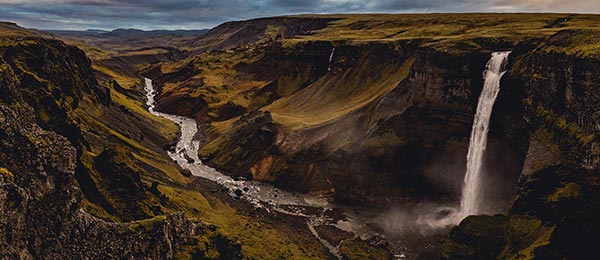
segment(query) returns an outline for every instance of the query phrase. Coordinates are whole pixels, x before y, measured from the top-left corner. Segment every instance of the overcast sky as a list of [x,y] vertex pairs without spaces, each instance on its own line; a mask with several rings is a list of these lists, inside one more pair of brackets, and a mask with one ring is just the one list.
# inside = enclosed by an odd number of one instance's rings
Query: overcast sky
[[126,28],[151,29],[195,29],[210,28],[226,21],[289,14],[314,13],[358,13],[371,12],[384,13],[439,12],[567,12],[600,13],[600,0],[164,0],[85,0],[81,1],[65,0],[0,0],[0,21],[12,21],[22,26],[41,29],[103,29]]

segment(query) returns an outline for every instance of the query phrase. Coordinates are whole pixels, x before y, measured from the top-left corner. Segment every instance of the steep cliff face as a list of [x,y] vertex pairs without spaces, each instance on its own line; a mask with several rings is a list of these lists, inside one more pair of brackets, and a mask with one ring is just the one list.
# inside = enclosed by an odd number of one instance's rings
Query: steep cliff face
[[[205,162],[229,174],[240,175],[295,190],[329,195],[340,201],[369,201],[368,205],[394,199],[427,199],[456,201],[462,182],[471,125],[483,82],[482,75],[492,50],[513,50],[493,112],[484,167],[487,212],[506,212],[517,195],[517,200],[508,216],[470,217],[454,230],[444,247],[444,257],[474,259],[565,256],[578,257],[574,246],[562,240],[580,234],[586,238],[594,238],[585,230],[595,230],[594,209],[559,213],[583,221],[582,226],[574,227],[571,222],[547,214],[548,208],[556,209],[565,203],[592,205],[595,197],[593,172],[598,163],[598,61],[597,16],[577,15],[549,15],[545,16],[472,14],[468,15],[315,16],[314,20],[332,19],[315,29],[303,19],[293,20],[298,33],[276,33],[293,31],[285,17],[226,24],[193,41],[196,55],[178,62],[159,64],[147,69],[148,75],[157,78],[161,92],[158,106],[166,111],[194,117],[202,123],[206,141],[200,153]],[[177,107],[178,100],[190,105],[193,109]],[[571,177],[580,171],[584,177]]]
[[[568,30],[556,34],[543,41],[531,52],[531,44],[525,44],[519,51],[519,55],[515,57],[515,66],[510,73],[514,83],[518,87],[524,89],[524,100],[522,101],[534,132],[538,138],[549,137],[550,141],[547,146],[555,146],[552,152],[564,162],[574,162],[588,166],[594,166],[598,164],[598,156],[597,137],[599,133],[597,103],[600,98],[598,92],[598,79],[597,68],[598,54],[596,34],[596,30]],[[549,132],[549,136],[543,132]]]
[[[37,119],[43,126],[62,131],[68,135],[77,135],[76,130],[72,122],[73,118],[68,116],[68,112],[77,109],[87,94],[107,105],[107,96],[105,90],[99,87],[92,73],[90,63],[81,50],[71,46],[66,45],[59,41],[41,38],[30,38],[21,40],[3,41],[1,53],[5,66],[11,67],[15,77],[26,86],[20,89],[23,96],[23,100],[35,109]],[[63,75],[82,75],[79,77],[67,77]]]
[[[313,192],[328,192],[336,188],[331,183],[344,183],[355,188],[358,193],[363,189],[352,179],[343,179],[353,174],[338,175],[342,164],[347,158],[334,153],[346,150],[358,150],[353,140],[360,138],[367,132],[370,110],[382,95],[392,90],[408,73],[408,69],[414,60],[411,56],[415,47],[414,43],[407,42],[396,45],[368,44],[358,46],[338,46],[334,53],[334,59],[328,72],[328,57],[332,48],[324,44],[315,44],[311,46],[296,46],[301,49],[283,50],[289,53],[311,53],[309,47],[322,46],[313,53],[321,53],[322,58],[313,60],[311,66],[303,66],[309,73],[308,79],[302,77],[303,73],[296,74],[293,70],[288,74],[276,78],[268,87],[274,90],[270,95],[277,95],[275,102],[262,108],[258,114],[259,120],[252,119],[255,115],[243,116],[233,126],[239,125],[241,130],[222,135],[217,127],[209,129],[209,136],[218,137],[202,149],[201,154],[222,166],[225,172],[244,174],[248,173],[258,180],[273,182],[280,185]],[[252,68],[259,73],[264,61],[258,64],[245,65],[246,70]],[[217,149],[220,147],[241,147],[232,153],[226,149]],[[314,75],[311,80],[311,68],[316,68]],[[247,160],[235,160],[241,157]],[[283,75],[284,70],[277,73]],[[302,83],[294,86],[294,82]]]
[[181,61],[181,66],[166,64],[150,67],[142,73],[153,78],[157,86],[162,86],[158,99],[157,108],[163,111],[193,117],[203,122],[227,120],[270,104],[277,99],[290,95],[315,81],[326,73],[328,68],[328,61],[333,45],[329,42],[302,43],[293,48],[282,46],[280,42],[258,42],[251,47],[243,45],[238,47],[231,51],[215,50]]
[[[298,228],[256,221],[257,216],[240,215],[224,201],[198,193],[199,181],[181,175],[162,149],[176,133],[174,125],[151,116],[142,107],[139,80],[131,65],[160,61],[144,68],[141,74],[151,77],[159,88],[158,110],[191,117],[203,124],[205,142],[200,154],[205,162],[228,174],[240,175],[295,190],[331,196],[342,202],[365,202],[370,206],[397,200],[455,200],[461,187],[471,125],[482,83],[482,73],[492,50],[513,49],[492,118],[485,168],[487,194],[499,194],[488,200],[486,211],[499,212],[507,209],[517,193],[517,197],[508,216],[470,217],[457,227],[443,247],[444,258],[478,259],[532,257],[581,257],[597,233],[595,171],[598,161],[598,43],[597,16],[549,14],[540,16],[483,14],[431,15],[361,15],[270,18],[224,24],[191,42],[190,52],[138,53],[129,58],[99,57],[92,65],[78,49],[44,37],[21,37],[0,42],[2,148],[0,174],[3,212],[9,212],[2,221],[9,257],[113,256],[165,258],[178,257],[237,258],[240,250],[259,259],[284,255],[326,257],[322,247],[309,240],[297,234]],[[241,248],[207,225],[191,222],[180,214],[164,216],[175,209],[207,218],[225,228],[228,234],[247,243]],[[118,224],[99,221],[98,216],[106,220],[152,219]],[[106,82],[98,84],[93,73]]]
[[165,136],[151,127],[152,119],[132,120],[132,124],[117,124],[106,127],[109,123],[137,117],[129,109],[113,100],[120,98],[116,92],[114,86],[100,85],[95,79],[90,61],[80,49],[43,36],[24,38],[3,38],[0,51],[5,69],[11,72],[17,93],[20,100],[6,100],[18,104],[22,103],[32,107],[36,122],[44,129],[55,132],[67,138],[77,148],[77,181],[83,186],[87,204],[88,201],[112,211],[108,215],[129,220],[152,216],[149,206],[143,204],[151,200],[137,200],[137,210],[144,213],[135,217],[124,211],[117,212],[124,204],[109,203],[116,195],[103,191],[102,181],[110,182],[116,176],[111,176],[101,169],[88,162],[98,153],[112,145],[122,145],[110,139],[114,137],[106,128],[141,143],[145,140],[141,129],[154,129],[147,132],[146,145],[158,151],[162,151],[161,145],[168,142]]
[[[358,17],[333,16],[310,19],[277,18],[230,23],[218,27],[194,42],[201,54],[175,63],[158,64],[144,72],[154,77],[161,90],[158,100],[158,110],[194,117],[205,124],[206,145],[199,151],[207,163],[229,174],[248,176],[290,189],[331,195],[340,200],[381,201],[390,197],[445,197],[457,195],[460,190],[469,135],[477,98],[483,84],[482,74],[492,49],[508,49],[521,40],[541,37],[536,34],[512,35],[512,31],[484,37],[474,33],[434,28],[429,31],[419,31],[412,16],[401,17],[407,21],[398,24],[394,17],[376,16],[371,22]],[[489,207],[506,208],[515,191],[514,184],[519,175],[527,148],[526,121],[520,116],[523,108],[510,105],[522,96],[522,88],[515,88],[501,94],[492,128],[489,158],[502,158],[485,166],[492,177],[489,183],[491,193],[507,194],[498,199],[501,203]],[[293,31],[291,19],[294,25],[308,30],[275,38],[266,28],[277,27],[281,31]],[[253,34],[243,41],[233,40],[240,31]],[[310,26],[326,18],[331,20],[317,30]],[[478,16],[472,20],[487,19],[493,24],[512,23]],[[421,18],[441,21],[452,20],[451,16]],[[382,29],[380,20],[395,24]],[[473,27],[480,31],[486,26],[475,23]],[[434,33],[445,35],[440,39],[431,38]],[[372,34],[364,34],[367,28],[372,28]]]
[[586,259],[595,252],[593,243],[598,239],[599,226],[598,209],[598,170],[588,170],[575,166],[550,166],[549,167],[534,173],[522,184],[519,193],[508,215],[484,216],[471,216],[462,221],[460,225],[452,230],[449,237],[445,242],[442,248],[442,259]]
[[[202,223],[193,223],[181,214],[139,222],[123,223],[111,223],[100,220],[82,211],[82,194],[75,181],[75,174],[78,158],[77,151],[66,138],[52,131],[45,130],[38,125],[39,119],[34,109],[25,101],[27,89],[39,87],[21,79],[13,70],[12,64],[4,62],[3,56],[0,79],[0,145],[0,218],[0,244],[3,250],[0,254],[2,258],[19,259],[96,258],[145,258],[149,259],[166,258],[171,259],[180,254],[194,254],[201,257],[228,259],[240,257],[240,247]],[[203,250],[197,249],[198,241],[210,241]],[[36,97],[42,100],[52,95],[40,92]],[[49,85],[57,82],[48,81]]]
[[144,106],[145,98],[141,77],[132,66],[137,61],[123,60],[105,50],[79,43],[92,60],[88,60],[83,52],[48,35],[0,22],[0,150],[0,248],[0,258],[19,259],[109,258],[128,259],[237,259],[242,256],[253,259],[300,258],[324,259],[329,257],[327,250],[304,226],[303,220],[295,218],[278,222],[276,217],[253,209],[251,205],[232,198],[216,184],[183,173],[164,151],[177,137],[177,126],[170,121],[151,115]]
[[597,216],[597,188],[598,145],[597,106],[599,89],[597,67],[598,61],[597,30],[571,30],[558,33],[546,39],[524,43],[517,46],[511,60],[513,64],[503,85],[519,90],[520,99],[513,104],[521,106],[530,136],[517,196],[508,215],[491,217],[481,216],[468,218],[458,227],[453,230],[443,249],[444,259],[516,259],[520,258],[537,259],[581,259],[594,253],[589,241],[597,240],[599,218]]

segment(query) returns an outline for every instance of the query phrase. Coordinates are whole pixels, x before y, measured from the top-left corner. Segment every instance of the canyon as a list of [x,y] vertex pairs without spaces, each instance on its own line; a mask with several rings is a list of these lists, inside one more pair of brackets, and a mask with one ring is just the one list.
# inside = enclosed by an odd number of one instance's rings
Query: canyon
[[358,14],[285,16],[224,23],[200,35],[182,35],[170,42],[162,39],[153,46],[150,36],[134,35],[146,40],[55,32],[57,36],[7,23],[0,23],[0,118],[2,142],[0,148],[0,246],[8,249],[0,256],[20,259],[57,257],[102,258],[120,256],[124,258],[265,259],[530,259],[580,259],[591,254],[600,233],[598,173],[599,155],[600,48],[598,15],[571,14]]

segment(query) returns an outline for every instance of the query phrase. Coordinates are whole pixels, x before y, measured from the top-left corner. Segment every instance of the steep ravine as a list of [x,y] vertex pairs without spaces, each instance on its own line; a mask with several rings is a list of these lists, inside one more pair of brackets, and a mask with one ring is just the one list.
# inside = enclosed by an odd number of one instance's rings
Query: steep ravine
[[[464,169],[464,162],[471,124],[478,95],[483,84],[482,75],[489,52],[465,52],[457,54],[446,53],[430,48],[415,48],[411,44],[373,45],[337,47],[332,64],[332,69],[304,88],[278,100],[271,105],[228,122],[231,130],[213,135],[209,127],[207,134],[209,142],[200,152],[208,164],[229,174],[253,177],[258,180],[271,182],[283,188],[333,195],[339,201],[367,201],[379,203],[396,198],[446,197],[450,194],[458,194]],[[507,155],[496,165],[488,165],[489,170],[510,182],[516,182],[525,148],[519,146],[515,149],[510,144],[518,143],[517,137],[502,135],[492,130],[489,152]],[[522,126],[523,122],[512,122],[512,126],[493,126],[513,129]],[[321,47],[324,57],[332,49]],[[504,200],[504,208],[512,195],[508,195]],[[332,115],[332,119],[323,119],[323,115]],[[355,100],[364,100],[354,105]],[[496,170],[499,164],[504,169]],[[394,50],[403,46],[402,51]],[[507,186],[496,186],[502,189]]]
[[[199,85],[183,76],[173,81],[167,80],[159,88],[165,99],[174,104],[177,99],[168,99],[174,93],[188,93],[188,103],[200,92],[200,114],[192,113],[200,122],[209,122],[204,129],[207,143],[199,152],[203,161],[225,173],[268,182],[287,189],[330,196],[338,202],[350,205],[362,204],[379,209],[400,205],[417,208],[422,200],[449,203],[457,201],[465,169],[465,160],[472,119],[481,88],[483,68],[492,50],[513,50],[491,120],[488,148],[484,157],[483,170],[488,175],[484,182],[489,212],[514,211],[521,198],[531,196],[529,184],[541,176],[533,172],[579,171],[582,167],[595,168],[598,162],[597,127],[597,73],[593,72],[597,62],[596,30],[557,29],[551,33],[526,35],[517,38],[506,35],[487,38],[472,38],[432,41],[427,39],[384,41],[327,41],[329,27],[341,28],[338,22],[322,30],[287,41],[273,39],[220,49],[216,47],[206,54],[211,58],[194,60],[195,80],[204,79]],[[480,250],[477,244],[479,234],[468,226],[473,217],[468,219],[452,233],[450,241],[459,241],[457,245],[446,242],[443,256],[451,259],[471,256],[459,255],[461,246],[473,246],[473,251],[499,255],[502,250],[530,249],[539,246],[550,233],[544,228],[517,247],[508,242],[495,245],[495,250]],[[557,192],[550,197],[575,196],[585,202],[590,198],[581,182],[568,183],[569,174],[565,173],[560,180],[553,180],[556,188],[535,186],[536,192]],[[220,105],[231,102],[246,108],[224,118],[217,116],[227,110]],[[380,221],[381,226],[401,225],[402,212]],[[257,97],[254,93],[278,93],[259,100],[264,107],[245,106]],[[535,212],[538,204],[527,201],[521,210]],[[313,62],[299,64],[306,53],[315,54]],[[520,223],[535,230],[537,221],[531,219]],[[570,165],[571,168],[546,168],[557,164]],[[221,75],[226,74],[217,81],[207,75]],[[510,223],[512,213],[500,223]],[[310,74],[311,68],[319,68],[317,74]],[[560,254],[573,252],[556,249]],[[220,93],[244,93],[230,96]],[[272,67],[286,68],[271,72]],[[229,77],[240,81],[226,82]],[[480,225],[488,223],[484,217]],[[294,86],[284,92],[285,86]],[[201,37],[197,42],[205,45]],[[308,80],[301,75],[311,75]]]
[[37,123],[34,109],[23,101],[22,90],[28,86],[17,79],[11,68],[2,59],[0,81],[0,132],[0,213],[0,236],[1,258],[14,259],[115,258],[173,259],[184,245],[193,245],[198,242],[198,238],[209,238],[211,250],[196,252],[201,255],[214,249],[213,256],[221,256],[225,259],[238,258],[239,246],[221,235],[210,230],[207,225],[193,223],[180,213],[139,222],[119,223],[106,222],[90,215],[82,210],[82,193],[74,178],[77,158],[76,150],[67,139],[51,131],[42,129]]
[[[140,104],[141,84],[125,91],[114,85],[96,83],[89,59],[78,49],[48,38],[0,38],[0,246],[0,258],[222,258],[275,258],[286,254],[311,258],[389,259],[391,247],[398,258],[489,259],[582,259],[596,254],[594,242],[600,240],[599,160],[600,48],[595,16],[576,15],[565,18],[562,14],[533,18],[528,15],[497,15],[464,14],[476,21],[489,20],[495,29],[509,23],[506,30],[489,30],[491,37],[473,37],[489,29],[474,26],[468,31],[447,30],[457,15],[377,16],[344,16],[316,20],[277,18],[228,23],[193,41],[192,56],[146,66],[140,73],[156,80],[158,110],[175,115],[164,115],[182,126],[181,142],[174,146],[165,144],[176,134],[173,122],[152,115]],[[483,71],[492,51],[503,51],[512,50],[491,117],[489,138],[483,165],[486,212],[504,212],[495,216],[470,216],[450,230],[415,225],[425,211],[458,202],[466,164],[465,160],[477,101],[483,85]],[[421,32],[423,19],[445,24],[444,31]],[[225,190],[189,175],[191,171],[223,185]],[[533,29],[511,25],[535,18]],[[417,18],[417,36],[413,27],[389,34],[395,27],[410,26]],[[177,169],[168,154],[189,172]],[[199,220],[209,217],[218,227]],[[189,220],[179,209],[199,219]],[[449,212],[437,210],[439,219]],[[361,236],[366,231],[380,234]]]
[[[351,233],[333,227],[333,222],[311,219],[309,229],[304,217],[281,213],[267,213],[264,207],[254,207],[245,201],[228,195],[226,190],[213,183],[181,171],[167,155],[168,140],[176,137],[176,125],[147,111],[138,98],[143,91],[137,83],[121,86],[113,80],[96,82],[114,74],[109,73],[95,79],[91,67],[97,60],[89,61],[81,50],[54,39],[48,40],[45,35],[13,38],[2,35],[0,39],[0,54],[11,59],[1,58],[0,105],[9,111],[23,109],[30,112],[0,117],[3,131],[0,153],[0,185],[23,193],[3,192],[1,225],[2,240],[0,258],[21,259],[41,258],[60,259],[66,258],[207,259],[276,259],[280,257],[319,259],[333,258],[324,245],[339,249],[339,255],[362,253],[382,258],[390,256],[386,246],[354,237]],[[32,160],[38,155],[41,161],[58,165],[69,164],[67,168],[57,172],[33,165],[28,171],[23,161]],[[265,205],[273,198],[287,199],[282,192],[270,192],[264,189]],[[29,146],[32,141],[37,149],[24,153]],[[316,217],[322,209],[309,209]],[[14,213],[11,208],[23,206],[23,210]],[[336,221],[345,218],[332,211]],[[285,211],[296,212],[293,206],[286,206]],[[129,81],[128,77],[118,77],[119,81]],[[295,199],[305,197],[299,194],[291,196]],[[13,23],[9,30],[18,30]],[[326,235],[315,237],[312,232]],[[342,235],[344,241],[335,242]],[[34,198],[28,193],[41,195]],[[32,184],[40,181],[41,187]],[[37,104],[41,100],[49,104]]]
[[[443,203],[457,202],[465,169],[465,160],[472,121],[479,93],[483,85],[483,71],[492,51],[478,51],[455,54],[443,52],[432,48],[406,49],[407,53],[396,52],[392,47],[376,44],[363,46],[337,47],[331,71],[325,72],[321,78],[280,101],[296,110],[295,102],[299,103],[298,111],[310,116],[314,107],[320,103],[311,100],[346,91],[350,97],[361,96],[360,84],[348,85],[347,79],[358,73],[384,78],[387,74],[375,71],[396,73],[391,81],[380,83],[389,90],[381,94],[375,94],[372,100],[364,103],[355,110],[330,121],[310,127],[286,128],[277,119],[282,110],[276,104],[261,111],[248,113],[233,121],[225,133],[211,143],[211,126],[206,124],[202,128],[209,141],[200,153],[202,161],[224,173],[271,182],[281,187],[332,196],[336,201],[350,205],[365,201],[366,210],[358,209],[370,225],[384,232],[399,245],[406,245],[406,240],[411,240],[406,256],[415,257],[423,251],[434,251],[436,236],[427,242],[419,241],[430,234],[412,234],[416,219],[381,219],[378,215],[390,205],[412,205],[420,211],[418,203],[429,201]],[[527,147],[512,145],[519,142],[520,135],[509,135],[496,129],[521,130],[525,122],[511,119],[519,117],[507,102],[511,97],[499,97],[500,108],[509,107],[507,114],[497,113],[507,122],[492,126],[488,157],[499,157],[498,164],[485,165],[486,171],[496,178],[486,178],[486,184],[493,183],[487,191],[502,195],[491,200],[487,210],[498,212],[506,210],[516,191],[515,186]],[[375,62],[391,56],[397,57],[383,63]],[[340,60],[353,61],[340,65]],[[399,230],[396,226],[407,224]],[[333,106],[332,102],[321,101]],[[390,224],[396,221],[403,224]]]
[[[146,103],[150,112],[155,115],[171,120],[180,126],[181,135],[177,143],[169,148],[169,156],[185,170],[189,170],[191,174],[214,182],[223,187],[229,195],[235,198],[240,198],[249,203],[257,210],[264,210],[269,214],[278,213],[302,218],[311,234],[328,250],[331,255],[341,260],[346,252],[340,249],[344,243],[360,243],[368,250],[375,251],[378,257],[391,257],[388,246],[382,246],[371,242],[375,240],[384,241],[384,236],[367,226],[364,219],[352,217],[341,208],[337,208],[323,197],[283,191],[267,183],[239,178],[233,178],[203,164],[198,157],[198,151],[201,147],[197,132],[199,127],[194,119],[155,111],[155,99],[156,92],[153,87],[152,80],[145,78],[145,88],[147,99]],[[319,231],[325,229],[347,235],[346,238],[333,242],[323,238]],[[398,255],[405,255],[405,249],[399,245],[395,245],[391,248]]]

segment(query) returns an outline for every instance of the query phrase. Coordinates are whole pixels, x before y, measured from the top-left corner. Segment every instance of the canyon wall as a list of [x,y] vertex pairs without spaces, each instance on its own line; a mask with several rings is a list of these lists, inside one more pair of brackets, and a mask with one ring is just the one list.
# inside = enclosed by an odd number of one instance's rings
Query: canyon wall
[[[113,114],[123,120],[134,117],[133,113],[127,114],[111,98],[113,89],[96,82],[89,60],[81,50],[49,37],[22,29],[13,24],[0,23],[3,33],[0,44],[0,171],[0,258],[15,259],[110,258],[169,259],[188,257],[231,259],[240,258],[240,246],[217,231],[215,227],[199,221],[193,222],[179,212],[131,222],[108,222],[83,211],[86,204],[89,209],[94,209],[94,197],[83,196],[95,192],[114,205],[118,205],[114,199],[126,193],[102,193],[103,183],[117,179],[125,190],[138,186],[137,192],[145,199],[134,198],[127,203],[140,202],[134,207],[141,208],[144,216],[144,203],[154,196],[133,172],[130,177],[122,167],[115,178],[99,167],[82,164],[104,145],[108,146],[110,135],[85,121],[87,117],[96,116],[95,111],[116,109]],[[166,137],[154,133],[157,138],[152,139],[152,131],[147,131],[149,147],[156,147]],[[114,217],[126,219],[136,214],[134,209],[128,212],[112,213]],[[100,182],[85,182],[90,175]],[[104,140],[99,142],[89,136]],[[116,125],[113,129],[123,129]]]
[[519,185],[519,191],[507,216],[479,216],[469,217],[453,230],[443,248],[443,256],[447,259],[516,259],[520,258],[535,259],[583,259],[595,254],[590,241],[597,241],[599,232],[598,225],[600,220],[597,213],[598,187],[598,118],[597,105],[599,100],[598,67],[598,56],[595,47],[597,31],[583,30],[571,30],[558,33],[544,40],[532,41],[517,45],[511,59],[512,65],[503,84],[520,90],[521,100],[514,105],[522,107],[530,135],[528,148]]
[[[205,145],[199,153],[206,163],[226,173],[272,183],[283,188],[332,196],[338,201],[368,201],[376,203],[392,200],[456,197],[460,191],[471,125],[478,96],[483,84],[483,72],[492,50],[510,48],[519,41],[510,37],[470,38],[436,43],[425,37],[386,41],[379,39],[371,41],[325,39],[303,40],[325,29],[285,34],[290,30],[287,18],[272,18],[253,22],[230,23],[216,28],[195,42],[203,54],[178,62],[186,65],[174,70],[175,64],[164,64],[151,67],[143,73],[155,79],[162,92],[158,97],[158,110],[193,117],[204,124]],[[498,110],[494,115],[488,157],[497,158],[484,166],[490,175],[488,186],[491,194],[502,194],[490,208],[495,210],[506,209],[516,191],[515,184],[520,173],[527,149],[528,134],[521,107],[510,105],[521,98],[521,88],[507,88],[499,98]],[[228,40],[242,32],[249,33],[247,26],[252,26],[252,41],[234,42]],[[303,28],[311,28],[312,19],[298,19],[292,24],[307,23]]]
[[[200,107],[186,114],[204,123],[205,145],[200,154],[205,162],[227,173],[268,182],[289,189],[328,195],[342,203],[368,202],[370,206],[389,202],[420,199],[455,201],[462,184],[469,135],[476,103],[483,84],[482,75],[492,50],[512,50],[492,116],[489,140],[483,171],[486,175],[486,212],[510,212],[503,216],[477,216],[468,218],[452,231],[442,250],[443,257],[448,259],[539,258],[582,257],[591,247],[586,241],[594,240],[598,221],[595,212],[595,169],[598,163],[598,52],[597,29],[590,29],[588,17],[577,15],[544,18],[529,31],[522,23],[499,34],[491,33],[473,34],[477,29],[491,25],[514,24],[508,15],[500,22],[486,17],[488,23],[473,25],[470,30],[428,27],[431,31],[415,29],[411,15],[383,24],[377,19],[367,20],[360,16],[334,16],[326,27],[285,38],[274,29],[286,30],[281,17],[261,20],[251,39],[238,45],[223,44],[234,31],[243,31],[252,22],[232,23],[216,28],[206,42],[201,38],[194,42],[206,56],[188,60],[195,70],[194,77],[163,81],[163,109],[178,113],[175,95],[186,93],[187,101]],[[449,16],[433,16],[440,23]],[[419,16],[421,23],[431,16]],[[164,70],[173,66],[157,66]]]
[[[187,50],[124,59],[108,58],[92,64],[80,50],[53,39],[2,24],[18,32],[17,36],[0,38],[0,183],[1,235],[0,242],[9,258],[43,258],[115,256],[164,258],[199,257],[232,259],[240,257],[240,246],[211,225],[185,218],[178,210],[210,219],[228,229],[228,234],[249,244],[245,252],[258,257],[293,250],[302,256],[311,243],[301,237],[285,236],[260,221],[254,216],[241,216],[221,200],[198,193],[199,181],[181,174],[164,150],[177,134],[175,125],[149,115],[140,102],[141,93],[134,64],[159,87],[157,110],[195,118],[201,124],[203,147],[199,152],[203,162],[234,176],[268,182],[287,189],[329,196],[337,202],[381,208],[399,202],[427,200],[456,202],[462,184],[469,136],[486,63],[492,50],[513,50],[492,116],[489,144],[484,166],[488,210],[508,215],[468,217],[452,231],[441,252],[446,259],[563,258],[581,258],[593,247],[588,241],[597,241],[597,220],[598,108],[598,48],[596,16],[551,14],[537,17],[514,14],[423,15],[369,15],[282,17],[227,23],[190,42]],[[261,251],[253,250],[278,242],[287,246]],[[121,70],[115,80],[100,83],[95,80],[115,77],[109,69]]]

